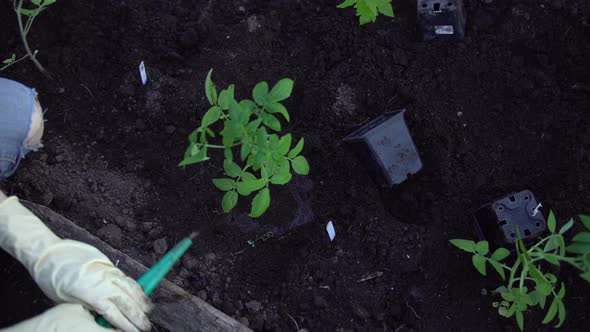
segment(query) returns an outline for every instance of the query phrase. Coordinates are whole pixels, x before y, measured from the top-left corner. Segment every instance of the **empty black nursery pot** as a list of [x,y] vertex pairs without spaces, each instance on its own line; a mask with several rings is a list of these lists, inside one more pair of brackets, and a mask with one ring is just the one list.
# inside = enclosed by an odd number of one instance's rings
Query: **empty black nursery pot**
[[376,181],[384,187],[391,187],[404,181],[410,176],[418,172],[422,167],[422,163],[405,121],[404,117],[405,109],[396,111],[385,113],[361,127],[343,139],[347,143],[351,144],[356,151],[366,163],[371,174]]
[[439,40],[453,41],[463,39],[465,32],[465,23],[466,19],[463,0],[417,0],[417,26],[418,36],[422,41]]
[[517,233],[517,227],[520,232],[520,237],[525,242],[535,239],[546,230],[546,221],[532,192],[528,190],[507,195],[488,204],[483,205],[474,215],[474,225],[476,233],[481,240],[486,240],[497,246],[507,246],[512,249],[515,243],[518,238]]

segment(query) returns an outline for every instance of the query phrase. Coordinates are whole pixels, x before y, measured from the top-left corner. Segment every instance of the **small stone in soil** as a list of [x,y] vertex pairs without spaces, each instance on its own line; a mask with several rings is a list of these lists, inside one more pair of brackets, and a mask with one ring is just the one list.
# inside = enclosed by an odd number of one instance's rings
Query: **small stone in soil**
[[165,237],[159,239],[154,242],[153,247],[156,254],[160,255],[160,256],[165,254],[168,249],[168,245],[167,240]]
[[370,315],[368,311],[362,306],[358,304],[353,304],[352,307],[353,312],[354,316],[360,319],[367,319]]
[[151,240],[157,239],[162,233],[163,231],[163,227],[159,226],[158,226],[153,229],[149,231],[148,235],[148,239]]
[[153,222],[144,222],[140,224],[140,227],[141,231],[146,232],[148,232],[153,229],[157,226],[157,223]]
[[119,216],[115,217],[115,223],[119,226],[128,231],[133,232],[137,230],[137,226],[128,218],[122,216]]
[[97,236],[105,241],[115,247],[121,247],[122,241],[122,231],[117,225],[113,224],[109,224],[97,230]]
[[212,298],[211,302],[214,306],[219,307],[222,303],[220,296],[218,292],[214,292],[212,296]]
[[249,312],[252,314],[256,313],[260,311],[262,307],[262,304],[258,301],[253,300],[248,302],[245,305]]
[[54,197],[53,193],[49,192],[46,192],[42,194],[40,198],[40,202],[38,202],[42,205],[47,206],[53,201]]
[[176,127],[172,125],[168,125],[167,127],[166,125],[165,131],[167,134],[171,134],[175,132],[176,128]]
[[200,290],[202,291],[197,292],[197,296],[203,300],[203,301],[207,301],[207,292],[204,290]]
[[314,300],[314,305],[320,308],[324,308],[327,307],[327,303],[325,299],[323,297],[319,296],[315,296],[313,302]]
[[233,315],[235,312],[236,311],[234,305],[231,303],[232,302],[227,300],[223,302],[222,307],[222,311],[229,315]]
[[239,322],[243,325],[247,327],[250,325],[249,320],[245,317],[241,317],[239,320]]
[[186,254],[181,258],[181,262],[184,267],[189,270],[191,270],[195,268],[198,264],[199,263],[198,260],[191,255],[190,254]]

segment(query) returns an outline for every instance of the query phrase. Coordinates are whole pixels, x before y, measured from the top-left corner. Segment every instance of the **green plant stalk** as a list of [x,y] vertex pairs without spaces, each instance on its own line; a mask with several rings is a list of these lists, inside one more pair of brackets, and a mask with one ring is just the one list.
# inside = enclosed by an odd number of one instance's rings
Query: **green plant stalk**
[[0,67],[0,71],[4,70],[17,63],[29,57],[28,53],[20,58],[7,64],[2,67]]
[[[16,10],[17,12],[17,17],[19,29],[20,34],[23,45],[28,56],[33,62],[40,72],[50,79],[52,78],[50,73],[40,64],[36,58],[36,51],[34,54],[31,50],[29,46],[26,38],[28,31],[23,26],[22,15],[20,12],[23,4],[23,0],[19,0]],[[30,25],[28,28],[30,29]]]

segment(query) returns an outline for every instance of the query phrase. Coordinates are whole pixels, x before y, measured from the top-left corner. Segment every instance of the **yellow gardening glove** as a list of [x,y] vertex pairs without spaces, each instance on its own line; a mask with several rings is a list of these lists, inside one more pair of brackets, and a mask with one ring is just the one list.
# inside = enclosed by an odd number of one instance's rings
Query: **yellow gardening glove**
[[152,309],[151,301],[147,298],[138,284],[113,265],[111,261],[97,249],[87,244],[77,241],[60,239],[52,232],[33,214],[20,204],[15,196],[3,200],[0,196],[0,246],[24,265],[45,294],[56,302],[78,303],[100,314],[115,327],[126,332],[148,331],[152,328],[147,315]]
[[8,328],[0,330],[0,332],[113,332],[114,330],[101,327],[95,321],[94,317],[80,304],[62,304],[46,311],[42,314]]

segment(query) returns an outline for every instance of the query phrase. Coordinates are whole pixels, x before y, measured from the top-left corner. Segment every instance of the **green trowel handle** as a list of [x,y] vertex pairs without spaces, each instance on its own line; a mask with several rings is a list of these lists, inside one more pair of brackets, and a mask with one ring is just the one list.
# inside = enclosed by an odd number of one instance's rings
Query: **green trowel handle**
[[[149,297],[153,291],[158,285],[162,279],[164,279],[173,266],[182,256],[192,244],[191,238],[186,238],[181,241],[171,250],[167,253],[149,270],[136,281],[143,288],[144,292]],[[101,327],[112,328],[112,325],[101,316],[100,316],[95,320]]]

